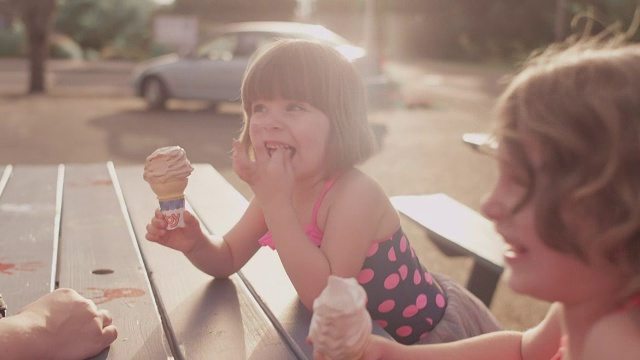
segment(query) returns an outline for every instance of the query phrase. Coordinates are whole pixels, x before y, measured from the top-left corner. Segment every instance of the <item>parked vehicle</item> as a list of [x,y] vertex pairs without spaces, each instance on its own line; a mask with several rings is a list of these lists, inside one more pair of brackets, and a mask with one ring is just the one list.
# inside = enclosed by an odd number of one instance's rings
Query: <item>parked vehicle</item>
[[163,109],[168,99],[208,100],[212,103],[239,101],[242,77],[252,54],[261,46],[279,38],[291,38],[312,39],[330,44],[355,64],[361,73],[367,88],[370,103],[377,105],[389,101],[397,92],[393,84],[383,71],[381,60],[337,34],[322,26],[304,23],[263,21],[234,23],[221,26],[212,39],[201,46],[193,53],[182,56],[176,53],[165,55],[141,62],[134,70],[132,76],[133,93],[143,98],[151,109]]

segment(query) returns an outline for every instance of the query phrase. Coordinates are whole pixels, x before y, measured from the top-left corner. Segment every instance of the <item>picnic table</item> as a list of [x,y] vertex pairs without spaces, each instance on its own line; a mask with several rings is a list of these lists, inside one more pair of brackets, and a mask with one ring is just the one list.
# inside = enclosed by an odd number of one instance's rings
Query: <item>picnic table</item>
[[[225,279],[215,279],[197,269],[179,252],[145,240],[146,226],[158,205],[156,197],[142,178],[143,165],[118,165],[105,163],[45,165],[0,165],[0,289],[8,305],[9,315],[57,287],[70,287],[94,301],[100,308],[109,309],[119,330],[119,339],[93,359],[312,359],[312,347],[305,342],[312,314],[301,303],[278,258],[277,252],[263,247],[241,271]],[[195,164],[186,193],[187,208],[199,218],[204,230],[215,235],[223,235],[239,218],[249,202],[209,164]],[[374,322],[374,333],[387,336]]]

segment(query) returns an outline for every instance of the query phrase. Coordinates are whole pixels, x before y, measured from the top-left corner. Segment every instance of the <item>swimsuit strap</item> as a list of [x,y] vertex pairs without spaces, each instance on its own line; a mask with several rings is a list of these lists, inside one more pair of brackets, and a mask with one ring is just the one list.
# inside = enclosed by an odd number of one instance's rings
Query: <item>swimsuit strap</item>
[[312,226],[319,230],[319,228],[317,222],[317,217],[319,209],[326,194],[333,186],[337,180],[340,175],[341,174],[336,174],[336,175],[329,179],[325,184],[323,188],[323,190],[320,196],[314,205],[312,217]]
[[621,311],[626,311],[640,307],[640,294],[637,294],[628,299],[628,301],[622,306]]

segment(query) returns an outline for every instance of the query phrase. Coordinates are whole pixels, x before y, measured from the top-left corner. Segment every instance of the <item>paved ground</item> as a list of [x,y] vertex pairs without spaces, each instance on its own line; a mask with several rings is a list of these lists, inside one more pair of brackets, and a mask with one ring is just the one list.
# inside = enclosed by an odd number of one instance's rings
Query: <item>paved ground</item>
[[[117,163],[141,163],[148,154],[159,146],[179,144],[186,149],[192,161],[211,163],[246,196],[251,192],[231,171],[229,159],[230,139],[237,135],[241,122],[236,106],[227,106],[216,113],[200,102],[172,102],[167,112],[148,112],[140,100],[132,97],[127,82],[132,63],[76,63],[61,61],[50,63],[48,79],[50,87],[48,95],[24,96],[27,80],[25,61],[0,59],[0,163],[40,164],[44,163],[113,161]],[[371,121],[381,145],[380,152],[361,167],[376,178],[390,195],[444,192],[478,211],[481,199],[495,178],[495,169],[491,160],[473,152],[459,140],[464,132],[484,131],[489,128],[490,107],[501,87],[499,80],[503,72],[490,69],[431,62],[409,64],[389,63],[388,70],[401,84],[404,99],[410,107],[402,106],[371,112]],[[532,326],[541,320],[548,305],[514,294],[501,282],[496,293],[492,309],[507,328],[522,329]],[[421,229],[407,221],[404,228],[425,265],[431,270],[449,274],[462,283],[466,282],[470,265],[469,259],[448,259],[432,246]]]

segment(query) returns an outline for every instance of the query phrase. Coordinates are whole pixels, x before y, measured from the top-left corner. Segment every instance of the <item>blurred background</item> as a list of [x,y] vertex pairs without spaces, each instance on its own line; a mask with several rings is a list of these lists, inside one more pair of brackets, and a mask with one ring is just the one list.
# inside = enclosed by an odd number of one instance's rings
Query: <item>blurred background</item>
[[[596,33],[608,26],[630,25],[638,0],[461,0],[457,1],[439,0],[59,0],[1,0],[0,5],[0,56],[26,56],[30,47],[45,39],[38,34],[47,34],[51,45],[48,55],[54,58],[77,59],[119,59],[138,60],[193,46],[207,39],[219,24],[238,21],[261,20],[301,21],[322,24],[357,44],[369,47],[391,59],[426,57],[439,59],[507,63],[520,59],[534,49],[564,38],[573,33],[585,31],[579,19],[589,17],[596,20],[589,32]],[[634,40],[639,39],[640,34],[634,34]]]
[[[370,121],[380,145],[379,153],[363,164],[361,169],[377,179],[390,196],[444,192],[477,211],[496,174],[493,161],[469,149],[460,139],[464,133],[490,130],[492,105],[518,63],[532,51],[579,34],[626,33],[631,41],[639,41],[637,8],[640,0],[209,0],[0,0],[0,164],[47,164],[87,162],[143,163],[146,156],[160,146],[179,145],[185,148],[192,162],[212,163],[244,196],[251,196],[250,189],[236,177],[230,166],[231,139],[238,134],[242,121],[236,102],[214,107],[205,102],[171,100],[163,110],[150,110],[144,100],[135,96],[130,81],[136,67],[149,59],[169,53],[188,54],[213,37],[218,26],[232,22],[264,20],[295,21],[323,25],[381,59],[381,69],[397,86],[398,92],[381,107],[370,109]],[[491,309],[506,328],[523,330],[540,322],[549,305],[517,294],[502,283],[498,287]],[[429,240],[420,227],[403,218],[403,227],[424,264],[432,271],[448,274],[465,284],[471,265],[470,259],[445,257]]]

